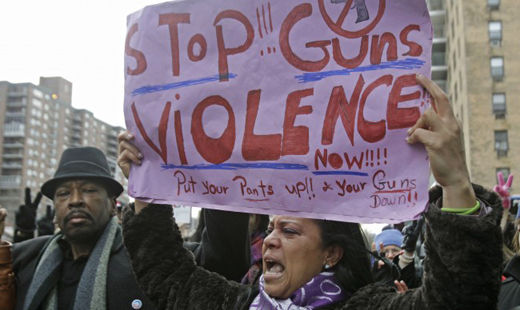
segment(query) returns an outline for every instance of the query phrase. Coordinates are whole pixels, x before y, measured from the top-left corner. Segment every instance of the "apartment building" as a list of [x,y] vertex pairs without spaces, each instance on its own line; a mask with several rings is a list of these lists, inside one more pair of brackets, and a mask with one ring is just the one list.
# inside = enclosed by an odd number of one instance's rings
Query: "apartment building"
[[445,33],[446,12],[444,4],[445,0],[427,0],[428,7],[434,31],[434,34],[432,50],[432,80],[436,82],[441,88],[446,91],[446,85],[448,68],[446,62],[446,49],[447,39]]
[[[457,117],[463,126],[466,154],[466,158],[473,181],[489,187],[496,185],[496,173],[500,171],[506,175],[513,173],[518,176],[520,172],[520,104],[520,59],[518,59],[517,32],[520,26],[520,20],[516,19],[520,11],[520,1],[516,0],[446,0],[446,23],[445,27],[447,38],[446,58],[448,65],[447,89]],[[520,187],[518,179],[513,185],[512,193],[520,194]]]
[[[15,211],[24,198],[24,188],[29,186],[34,194],[38,191],[42,183],[53,176],[59,160],[60,155],[67,147],[86,146],[94,146],[100,148],[107,156],[110,167],[114,176],[126,187],[126,181],[116,163],[117,155],[117,135],[125,129],[110,125],[94,117],[93,113],[87,110],[74,108],[71,104],[72,83],[60,77],[41,77],[38,86],[31,83],[12,83],[5,81],[0,81],[0,204],[9,210],[8,226],[13,223]],[[123,194],[121,200],[127,202],[129,197]],[[43,200],[40,206],[52,203],[47,200]],[[40,207],[42,213],[44,208]]]

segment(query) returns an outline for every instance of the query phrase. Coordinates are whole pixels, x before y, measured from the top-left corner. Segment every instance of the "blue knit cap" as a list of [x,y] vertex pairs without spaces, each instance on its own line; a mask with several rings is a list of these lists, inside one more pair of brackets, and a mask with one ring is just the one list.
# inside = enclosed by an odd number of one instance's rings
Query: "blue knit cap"
[[400,247],[402,247],[403,240],[403,236],[399,230],[395,229],[389,229],[383,231],[375,237],[375,242],[376,248],[378,251],[382,242],[383,246],[394,245]]

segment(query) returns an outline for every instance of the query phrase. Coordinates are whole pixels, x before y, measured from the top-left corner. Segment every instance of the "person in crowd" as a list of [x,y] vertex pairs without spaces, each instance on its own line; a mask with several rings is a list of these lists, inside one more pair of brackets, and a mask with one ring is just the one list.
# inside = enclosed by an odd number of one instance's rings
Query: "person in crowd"
[[45,214],[37,220],[37,228],[38,236],[53,235],[55,232],[54,214],[54,210],[51,205],[47,205]]
[[118,224],[122,225],[122,212],[124,205],[121,201],[117,200],[116,201],[115,208],[116,212],[116,216],[118,221]]
[[510,195],[510,189],[512,185],[513,181],[513,174],[509,175],[506,182],[504,179],[504,176],[502,172],[497,172],[497,185],[494,186],[493,190],[499,195],[502,200],[502,205],[504,209],[500,225],[502,229],[504,242],[503,243],[504,262],[507,264],[513,257],[515,255],[513,243],[513,239],[515,232],[515,225],[516,220],[514,215],[517,214],[516,210],[512,210]]
[[520,212],[517,212],[515,223],[515,231],[514,236],[512,239],[512,255],[509,259],[503,271],[502,284],[500,291],[498,305],[498,310],[509,310],[520,305],[520,225],[519,225]]
[[251,243],[250,252],[250,257],[251,265],[246,275],[242,279],[241,283],[247,284],[251,284],[256,283],[259,277],[262,273],[262,251],[263,241],[266,236],[266,231],[268,227],[269,221],[269,216],[261,214],[250,214],[249,223],[249,230]]
[[[54,201],[57,223],[61,231],[55,235],[36,238],[15,244],[12,251],[14,271],[16,275],[16,309],[72,309],[80,305],[95,306],[101,309],[121,309],[133,307],[137,309],[156,309],[139,287],[132,272],[128,255],[122,241],[121,229],[115,216],[115,201],[123,190],[122,186],[110,175],[106,157],[100,150],[92,147],[69,148],[63,153],[55,176],[42,185],[41,192]],[[240,280],[248,267],[248,239],[247,235],[248,215],[231,212],[216,211],[212,216],[210,231],[219,241],[214,241],[207,238],[195,247],[194,252],[197,262],[206,268],[231,279]],[[222,242],[225,238],[234,243],[234,251],[228,251],[230,247]],[[236,224],[245,233],[236,235],[236,227],[229,223]]]
[[[128,255],[123,245],[121,230],[115,217],[115,200],[124,189],[111,175],[105,155],[98,149],[92,147],[68,148],[63,152],[57,169],[53,178],[45,182],[41,188],[42,194],[53,200],[56,213],[56,220],[61,232],[50,236],[40,237],[13,244],[13,268],[16,275],[16,309],[75,309],[81,306],[89,309],[95,306],[101,309],[113,309],[130,308],[133,302],[139,303],[142,309],[154,309],[153,305],[139,287],[132,272]],[[37,204],[31,203],[31,209]]]
[[375,282],[389,283],[391,284],[400,277],[400,270],[397,264],[394,263],[394,258],[399,257],[402,252],[401,246],[403,241],[403,236],[399,230],[390,227],[386,227],[378,234],[377,234],[374,240],[373,248],[377,249],[377,253],[381,259],[375,260],[372,266],[372,272]]
[[27,186],[25,189],[25,195],[24,204],[20,205],[15,214],[15,227],[13,240],[15,243],[31,239],[35,237],[35,230],[37,230],[39,236],[50,235],[54,234],[54,211],[50,205],[47,205],[46,213],[36,221],[38,207],[42,197],[42,193],[38,192],[34,200],[31,199],[31,189]]
[[380,232],[375,238],[374,242],[377,249],[380,249],[380,253],[390,260],[392,260],[400,254],[402,250],[401,247],[404,238],[400,230],[394,229],[387,229]]
[[[374,241],[376,248],[379,248],[379,255],[387,259],[385,260],[377,260],[372,267],[372,273],[375,281],[392,285],[397,281],[406,283],[407,287],[412,288],[419,286],[420,281],[417,277],[415,268],[414,259],[415,245],[419,234],[413,229],[408,230],[407,244],[404,243],[404,237],[400,230],[394,229],[388,229],[383,231],[376,236]],[[409,236],[414,233],[414,237]]]
[[0,205],[0,238],[3,234],[5,229],[5,220],[7,216],[7,210]]
[[[263,272],[258,285],[241,285],[227,280],[196,265],[187,250],[183,248],[180,234],[170,206],[151,204],[136,200],[134,210],[126,210],[123,222],[124,240],[130,254],[133,268],[141,286],[160,309],[386,309],[494,309],[496,305],[500,282],[501,248],[501,234],[499,224],[502,209],[497,195],[477,185],[471,185],[466,165],[460,130],[447,97],[439,87],[423,76],[418,76],[417,81],[426,88],[433,98],[433,109],[428,109],[410,130],[407,140],[410,144],[421,143],[425,145],[430,161],[431,170],[439,186],[430,191],[430,204],[426,212],[427,230],[426,246],[428,254],[425,264],[426,271],[422,286],[399,294],[395,289],[386,285],[372,284],[369,262],[359,224],[285,216],[274,216],[269,224],[268,233],[263,244]],[[121,152],[117,162],[128,178],[131,163],[140,164],[139,150],[131,143],[132,135],[126,133],[119,136]]]
[[19,207],[15,214],[15,228],[13,240],[15,243],[27,240],[34,238],[34,232],[36,228],[36,218],[38,206],[40,202],[43,194],[39,191],[34,200],[31,200],[31,190],[28,186],[25,189],[25,203],[19,206]]
[[205,209],[202,213],[204,218],[204,228],[203,226],[200,242],[185,242],[184,247],[190,250],[195,257],[195,261],[200,265],[209,270],[217,273],[229,280],[240,281],[249,268],[249,241],[248,230],[249,214],[245,213],[233,212],[218,210]]
[[[5,310],[13,310],[15,305],[14,303],[15,297],[15,281],[14,274],[12,266],[11,243],[7,241],[0,240],[0,309]],[[5,228],[5,219],[7,215],[7,210],[0,205],[0,237],[3,233]]]

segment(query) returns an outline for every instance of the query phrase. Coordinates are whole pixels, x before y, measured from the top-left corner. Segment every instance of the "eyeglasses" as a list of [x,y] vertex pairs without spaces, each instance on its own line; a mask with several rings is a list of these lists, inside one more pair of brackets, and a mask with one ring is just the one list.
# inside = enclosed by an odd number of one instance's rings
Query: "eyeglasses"
[[401,249],[396,247],[392,247],[390,248],[385,249],[380,253],[382,254],[386,257],[388,257],[390,255],[394,256],[400,253]]

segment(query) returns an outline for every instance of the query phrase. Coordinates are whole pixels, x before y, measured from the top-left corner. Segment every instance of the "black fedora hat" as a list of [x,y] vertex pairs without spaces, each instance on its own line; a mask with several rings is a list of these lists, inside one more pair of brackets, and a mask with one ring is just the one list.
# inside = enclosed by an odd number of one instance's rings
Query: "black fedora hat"
[[79,147],[75,148],[69,148],[64,151],[62,155],[57,169],[53,178],[45,182],[41,188],[41,192],[48,198],[53,199],[55,191],[58,185],[63,182],[72,179],[93,179],[102,183],[110,196],[116,197],[120,195],[123,190],[122,185],[112,177],[105,155],[101,150],[93,147]]

